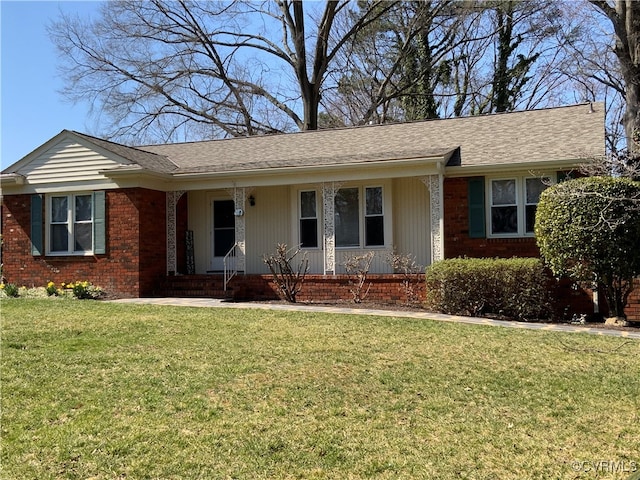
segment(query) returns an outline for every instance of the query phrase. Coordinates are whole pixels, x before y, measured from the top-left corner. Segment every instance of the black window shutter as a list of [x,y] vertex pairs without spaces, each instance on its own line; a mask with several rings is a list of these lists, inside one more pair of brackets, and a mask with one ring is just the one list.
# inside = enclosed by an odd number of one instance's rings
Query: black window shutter
[[483,238],[486,236],[485,223],[485,181],[484,177],[474,177],[468,179],[468,183],[469,227],[469,237],[474,238]]
[[38,256],[42,255],[43,249],[43,213],[42,208],[43,200],[42,195],[31,195],[31,250],[33,256]]

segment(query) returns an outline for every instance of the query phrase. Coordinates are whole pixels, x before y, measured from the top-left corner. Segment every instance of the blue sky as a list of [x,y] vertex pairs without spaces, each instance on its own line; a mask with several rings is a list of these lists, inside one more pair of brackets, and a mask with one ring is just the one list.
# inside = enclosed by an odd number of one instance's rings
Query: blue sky
[[97,11],[100,2],[14,1],[0,0],[1,26],[0,100],[1,106],[0,141],[1,145],[0,160],[3,169],[21,158],[64,129],[76,130],[89,133],[88,105],[71,105],[58,92],[62,86],[62,81],[56,72],[57,53],[45,30],[49,23],[57,18],[60,12],[77,12],[85,16]]

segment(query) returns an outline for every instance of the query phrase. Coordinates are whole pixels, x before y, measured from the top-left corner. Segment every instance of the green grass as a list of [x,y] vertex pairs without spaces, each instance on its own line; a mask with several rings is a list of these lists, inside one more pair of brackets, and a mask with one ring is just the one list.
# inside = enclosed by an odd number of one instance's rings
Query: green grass
[[2,301],[2,424],[1,479],[97,479],[422,478],[426,479],[625,478],[630,475],[608,467],[575,469],[574,462],[615,462],[627,469],[640,464],[640,342],[582,334],[568,334],[377,317],[253,310],[180,308],[47,299],[10,299]]

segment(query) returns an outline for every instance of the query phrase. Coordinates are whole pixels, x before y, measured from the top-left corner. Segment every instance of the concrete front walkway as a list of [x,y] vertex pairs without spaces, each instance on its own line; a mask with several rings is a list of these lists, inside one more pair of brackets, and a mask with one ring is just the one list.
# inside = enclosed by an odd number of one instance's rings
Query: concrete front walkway
[[255,309],[290,311],[310,311],[339,314],[352,314],[410,318],[415,319],[424,319],[471,324],[537,330],[582,333],[613,336],[640,340],[640,331],[619,330],[559,324],[533,323],[495,320],[486,318],[468,317],[416,311],[391,310],[337,307],[303,304],[269,303],[244,302],[236,303],[216,299],[200,298],[134,298],[113,300],[116,303],[148,304],[173,306],[222,308]]

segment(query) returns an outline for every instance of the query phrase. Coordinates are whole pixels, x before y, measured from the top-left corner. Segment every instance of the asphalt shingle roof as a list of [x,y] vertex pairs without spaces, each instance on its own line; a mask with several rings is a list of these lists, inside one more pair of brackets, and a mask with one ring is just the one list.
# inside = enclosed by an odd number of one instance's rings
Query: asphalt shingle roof
[[[142,146],[135,148],[136,162],[144,161],[148,164],[159,161],[157,157],[140,156],[139,151],[152,153],[167,160],[159,163],[169,173],[209,173],[279,167],[303,167],[443,156],[460,146],[460,156],[455,156],[462,166],[476,166],[577,159],[604,153],[604,105],[599,103],[538,110],[406,123],[378,125],[304,132],[278,135],[247,137],[186,143]],[[170,161],[178,167],[170,171]]]
[[73,133],[89,142],[115,154],[136,164],[145,169],[160,173],[172,173],[178,169],[177,165],[164,155],[148,151],[134,147],[127,146],[74,131]]

